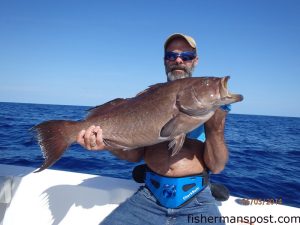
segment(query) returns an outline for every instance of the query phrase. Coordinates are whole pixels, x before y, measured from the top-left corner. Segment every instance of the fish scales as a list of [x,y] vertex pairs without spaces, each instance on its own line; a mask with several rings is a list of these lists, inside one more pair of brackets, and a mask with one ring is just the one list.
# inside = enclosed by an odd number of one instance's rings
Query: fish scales
[[181,148],[186,134],[207,121],[221,105],[230,104],[241,101],[244,96],[230,93],[227,88],[228,76],[221,78],[215,77],[187,78],[181,79],[175,81],[153,85],[136,95],[135,97],[126,99],[119,98],[93,108],[84,120],[80,121],[53,120],[44,122],[33,127],[33,130],[37,132],[37,137],[43,153],[45,160],[43,164],[37,172],[44,170],[55,163],[69,146],[76,141],[77,134],[82,130],[86,129],[92,125],[99,125],[103,131],[103,139],[106,149],[111,150],[121,149],[125,150],[129,150],[152,145],[165,141],[170,141],[172,155],[175,155]]

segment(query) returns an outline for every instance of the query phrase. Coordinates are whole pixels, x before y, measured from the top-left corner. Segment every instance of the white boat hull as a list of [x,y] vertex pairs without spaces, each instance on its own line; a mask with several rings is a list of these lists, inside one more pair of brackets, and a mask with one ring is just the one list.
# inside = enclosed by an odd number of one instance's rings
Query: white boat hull
[[[21,224],[40,225],[71,225],[78,224],[97,225],[114,209],[122,202],[136,191],[139,186],[135,181],[120,179],[86,174],[52,170],[48,169],[40,173],[32,173],[34,168],[6,165],[0,164],[0,177],[5,178],[6,182],[2,182],[2,204],[0,200],[0,225],[17,225]],[[275,221],[278,216],[296,216],[300,215],[300,209],[282,205],[241,205],[236,202],[237,198],[231,196],[228,201],[222,203],[217,202],[222,215],[230,217],[232,223],[237,216],[253,216],[258,217],[273,215]],[[190,222],[193,219],[195,223],[197,218],[190,218]],[[234,224],[246,224],[240,222]],[[269,224],[267,223],[258,223],[261,224]],[[12,198],[10,200],[10,193]],[[287,224],[294,224],[290,222]]]

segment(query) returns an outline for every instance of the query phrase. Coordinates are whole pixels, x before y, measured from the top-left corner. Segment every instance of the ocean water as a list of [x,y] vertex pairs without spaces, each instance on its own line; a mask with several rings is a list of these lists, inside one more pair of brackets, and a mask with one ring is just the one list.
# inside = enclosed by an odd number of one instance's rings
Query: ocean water
[[[229,188],[230,194],[244,198],[269,199],[282,199],[283,204],[292,206],[300,207],[300,118],[264,116],[229,114],[226,124],[225,137],[230,152],[228,164],[223,172],[212,176],[213,182],[223,183]],[[79,120],[83,118],[89,107],[34,104],[6,103],[0,103],[0,163],[34,167],[38,168],[43,162],[42,153],[29,128],[43,121],[53,119]],[[131,179],[131,170],[138,164],[119,160],[107,151],[88,151],[77,145],[72,145],[64,155],[52,168],[62,170],[87,173],[127,179]]]

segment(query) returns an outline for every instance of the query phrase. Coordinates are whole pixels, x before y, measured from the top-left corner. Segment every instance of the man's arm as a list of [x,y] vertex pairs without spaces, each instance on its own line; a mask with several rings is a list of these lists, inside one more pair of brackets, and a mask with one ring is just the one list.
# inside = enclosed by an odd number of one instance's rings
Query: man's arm
[[[77,143],[81,145],[83,147],[89,150],[106,150],[106,147],[103,141],[102,130],[99,126],[93,126],[95,125],[91,126],[86,130],[83,130],[78,133],[77,138]],[[119,158],[123,160],[126,160],[132,162],[138,162],[143,158],[144,154],[144,148],[140,148],[136,149],[130,150],[125,151],[121,149],[122,150],[110,150],[111,154],[112,153]]]
[[217,173],[221,172],[224,168],[228,159],[228,151],[225,143],[224,136],[225,119],[227,114],[228,113],[220,109],[217,109],[214,115],[204,124],[205,128],[206,139],[205,143],[204,152],[204,160],[207,167],[212,173]]

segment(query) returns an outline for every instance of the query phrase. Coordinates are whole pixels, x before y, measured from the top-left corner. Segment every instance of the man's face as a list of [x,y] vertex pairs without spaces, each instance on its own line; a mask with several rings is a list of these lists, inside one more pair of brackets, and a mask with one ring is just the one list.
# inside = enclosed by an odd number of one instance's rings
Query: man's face
[[[189,77],[191,77],[195,66],[197,65],[198,61],[198,57],[194,58],[195,59],[184,61],[182,58],[178,57],[174,60],[169,60],[165,59],[164,61],[165,69],[167,75],[168,81],[172,81],[178,79]],[[181,53],[182,52],[194,51],[194,50],[187,42],[187,41],[182,38],[174,38],[168,45],[166,51],[171,52]]]

